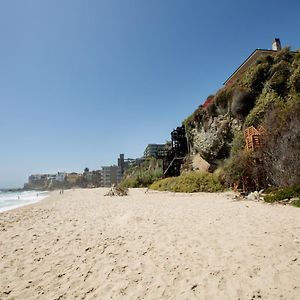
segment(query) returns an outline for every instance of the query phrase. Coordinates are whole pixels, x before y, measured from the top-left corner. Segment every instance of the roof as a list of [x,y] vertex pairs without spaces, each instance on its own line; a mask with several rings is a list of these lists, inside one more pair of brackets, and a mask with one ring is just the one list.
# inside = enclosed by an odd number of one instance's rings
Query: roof
[[255,49],[246,59],[236,70],[223,84],[226,85],[232,81],[234,81],[238,78],[241,73],[245,72],[247,68],[253,64],[259,57],[264,56],[271,54],[273,54],[277,52],[276,50],[258,49]]

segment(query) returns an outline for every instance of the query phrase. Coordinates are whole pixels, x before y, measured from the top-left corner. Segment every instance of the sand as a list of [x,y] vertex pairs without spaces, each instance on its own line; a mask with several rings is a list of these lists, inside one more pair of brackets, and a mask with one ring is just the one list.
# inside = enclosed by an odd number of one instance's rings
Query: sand
[[6,212],[0,214],[0,299],[7,299],[210,299],[273,299],[300,299],[300,209],[289,206],[273,205],[257,202],[233,200],[231,193],[212,194],[202,193],[192,195],[150,191],[146,194],[144,189],[130,190],[130,195],[126,197],[104,197],[105,189],[92,189],[88,190],[70,190],[61,195],[54,191],[50,197],[38,203]]

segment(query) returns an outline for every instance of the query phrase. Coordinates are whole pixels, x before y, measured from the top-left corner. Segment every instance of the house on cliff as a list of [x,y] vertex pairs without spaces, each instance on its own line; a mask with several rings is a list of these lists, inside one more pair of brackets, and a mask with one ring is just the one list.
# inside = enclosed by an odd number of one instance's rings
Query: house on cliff
[[229,87],[230,86],[238,80],[249,68],[252,65],[259,59],[266,56],[270,55],[274,55],[277,51],[281,50],[281,44],[280,39],[276,38],[275,39],[272,44],[272,50],[262,49],[255,49],[246,59],[230,76],[224,83],[224,85]]

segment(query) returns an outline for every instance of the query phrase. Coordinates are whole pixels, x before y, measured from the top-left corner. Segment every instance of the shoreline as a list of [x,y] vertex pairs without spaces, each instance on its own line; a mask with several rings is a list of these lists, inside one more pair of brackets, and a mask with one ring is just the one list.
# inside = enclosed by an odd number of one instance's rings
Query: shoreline
[[[18,204],[0,207],[0,214],[4,212],[5,212],[20,208],[25,206],[34,204],[39,202],[50,196],[50,191],[21,191],[17,192],[13,192],[13,193],[17,194],[13,196],[18,197],[18,201],[17,199],[12,201],[19,202]],[[32,192],[33,195],[30,197],[32,199],[23,199],[23,202],[21,201],[23,197],[28,197],[28,194],[23,194],[27,192],[28,193]],[[11,195],[7,195],[10,196],[11,198]]]
[[184,299],[254,299],[297,299],[300,292],[300,230],[299,209],[291,206],[267,205],[258,202],[233,200],[233,193],[213,193],[179,194],[141,189],[130,189],[129,196],[119,197],[103,197],[108,188],[66,190],[62,196],[58,191],[51,192],[48,197],[36,203],[1,213],[0,218],[0,299],[35,299],[39,298],[62,299],[72,299],[78,297],[85,299],[138,299],[168,299],[176,297]]

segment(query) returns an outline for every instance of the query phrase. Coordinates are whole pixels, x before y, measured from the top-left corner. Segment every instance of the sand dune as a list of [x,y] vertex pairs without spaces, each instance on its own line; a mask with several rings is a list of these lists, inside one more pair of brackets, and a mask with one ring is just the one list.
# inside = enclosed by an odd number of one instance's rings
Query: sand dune
[[39,203],[0,214],[0,299],[7,299],[219,299],[290,299],[300,299],[300,209],[288,206],[270,205],[262,203],[246,201],[234,201],[231,193],[213,194],[202,193],[190,195],[156,192],[151,191],[146,194],[144,189],[130,190],[130,195],[126,197],[104,197],[105,189],[93,189],[89,190],[70,190],[61,195],[57,192]]

